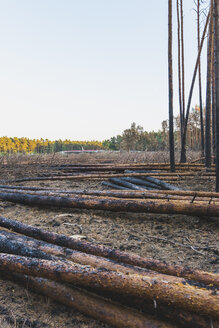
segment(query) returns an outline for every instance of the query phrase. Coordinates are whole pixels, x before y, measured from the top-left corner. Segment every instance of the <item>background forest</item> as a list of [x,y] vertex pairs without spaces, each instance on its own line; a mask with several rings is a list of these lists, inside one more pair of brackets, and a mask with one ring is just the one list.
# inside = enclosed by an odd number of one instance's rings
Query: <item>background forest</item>
[[[114,136],[107,140],[101,141],[83,141],[59,140],[51,141],[47,139],[31,139],[23,137],[21,138],[13,137],[15,138],[3,137],[0,138],[0,152],[9,154],[12,153],[50,153],[62,151],[87,149],[100,150],[109,150],[116,151],[120,150],[133,151],[150,151],[165,150],[169,148],[168,139],[169,133],[168,120],[163,121],[161,130],[148,132],[144,130],[142,126],[132,123],[130,128],[124,130],[121,135]],[[199,108],[197,105],[192,111],[190,116],[187,133],[187,145],[188,149],[197,150],[201,150],[201,138],[200,121]],[[174,120],[175,126],[175,148],[180,150],[180,118],[176,117]]]

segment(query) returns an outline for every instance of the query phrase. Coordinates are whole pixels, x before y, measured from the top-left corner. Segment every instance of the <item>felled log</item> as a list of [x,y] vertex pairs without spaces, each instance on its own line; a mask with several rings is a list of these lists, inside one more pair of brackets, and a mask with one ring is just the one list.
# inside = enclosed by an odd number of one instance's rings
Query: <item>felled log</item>
[[143,173],[148,174],[144,176],[141,176],[141,179],[153,184],[154,185],[158,187],[157,189],[161,189],[174,190],[179,190],[181,189],[177,187],[167,183],[159,179],[152,177],[153,175],[152,173],[151,176],[147,176],[151,173],[146,172],[148,171],[143,172],[138,171],[138,172],[127,170],[127,173]]
[[0,277],[13,280],[14,282],[25,286],[30,290],[40,293],[52,299],[75,309],[84,314],[106,323],[114,327],[123,328],[143,328],[147,327],[152,328],[173,328],[172,324],[164,323],[150,316],[146,316],[135,311],[134,310],[106,300],[96,295],[77,288],[71,288],[59,283],[49,280],[41,278],[36,278],[29,276],[19,274],[7,273],[0,273]]
[[123,190],[129,190],[131,189],[120,185],[114,184],[116,183],[112,183],[105,181],[104,180],[101,184],[104,186],[106,186],[114,189]]
[[[97,171],[111,170],[118,171],[128,169],[151,169],[166,170],[170,170],[170,165],[167,163],[139,163],[135,164],[131,163],[131,164],[116,164],[111,165],[107,164],[87,165],[83,164],[81,165],[69,164],[57,166],[50,166],[51,169],[61,170],[78,171],[94,170]],[[183,163],[177,163],[175,164],[177,169],[203,169],[204,165],[202,164],[198,164],[184,163],[184,165],[181,164]]]
[[53,244],[79,251],[81,252],[95,255],[111,259],[115,261],[148,269],[156,271],[162,273],[170,275],[182,277],[202,283],[209,285],[219,286],[219,274],[210,273],[192,269],[188,267],[184,267],[171,265],[154,259],[146,258],[140,256],[136,254],[126,252],[115,249],[110,248],[102,245],[96,245],[89,242],[76,239],[67,236],[63,234],[59,234],[25,224],[15,220],[10,219],[0,216],[0,226],[31,237]]
[[121,178],[110,178],[109,181],[114,183],[115,184],[128,188],[132,190],[144,190],[147,188],[145,187],[140,187],[134,184],[127,181],[125,181]]
[[[97,179],[95,180],[103,179],[107,179],[113,177],[117,177],[115,178],[122,177],[139,177],[146,176],[159,177],[163,179],[175,179],[179,178],[179,177],[179,173],[160,173],[157,172],[153,173],[114,173],[116,174],[110,173],[111,174],[105,173],[81,174],[69,175],[58,176],[36,177],[27,177],[11,180],[7,180],[10,182],[22,182],[31,181],[58,180],[74,180],[93,179]],[[195,176],[194,175],[194,173],[190,172],[181,172],[180,176],[185,177]],[[211,173],[207,173],[204,175],[210,177],[215,175]]]
[[160,187],[155,184],[145,180],[139,178],[127,177],[123,177],[125,178],[121,178],[124,180],[130,182],[134,184],[146,186],[145,187],[150,190],[151,189],[160,189]]
[[[152,315],[161,320],[164,320],[168,322],[174,323],[176,326],[188,328],[203,328],[210,327],[219,328],[219,320],[211,317],[200,314],[198,314],[187,311],[177,308],[164,305],[158,301],[153,302],[145,301],[138,299],[123,297],[120,296],[119,300],[121,304],[130,307],[137,309],[139,312]],[[116,300],[118,296],[110,294],[111,300]]]
[[31,238],[26,236],[20,235],[6,231],[0,229],[0,252],[3,253],[18,255],[35,258],[42,259],[57,261],[61,260],[64,261],[70,261],[84,265],[89,265],[95,268],[105,268],[103,269],[119,272],[126,274],[136,274],[143,275],[147,274],[152,270],[147,270],[142,268],[116,262],[106,258],[85,253],[73,250],[56,245],[51,244]]
[[219,318],[219,296],[210,290],[195,287],[190,281],[175,277],[164,275],[161,279],[161,273],[158,280],[156,274],[151,273],[143,277],[139,275],[135,274],[126,275],[119,272],[115,272],[108,270],[98,269],[94,269],[89,266],[82,266],[78,264],[71,263],[71,265],[63,262],[58,262],[36,259],[0,253],[0,270],[6,270],[35,276],[39,276],[60,282],[70,283],[82,286],[114,292],[123,295],[127,295],[143,299],[147,299],[158,300],[162,303],[167,304],[193,312],[211,316],[215,318]]
[[142,200],[132,200],[109,198],[92,198],[68,197],[48,196],[34,195],[14,193],[10,193],[0,192],[0,199],[13,202],[18,203],[29,205],[46,206],[54,206],[72,208],[79,208],[97,210],[122,211],[140,213],[149,213],[172,214],[179,214],[201,216],[210,216],[219,217],[219,206],[211,204],[192,203],[184,202],[174,203],[169,201],[165,202],[157,200],[156,201]]
[[[85,314],[114,326],[117,327],[137,328],[146,327],[168,328],[172,327],[170,322],[174,322],[174,327],[194,328],[205,328],[209,326],[209,323],[212,323],[214,328],[219,328],[219,325],[216,321],[209,318],[173,308],[166,307],[160,304],[156,307],[154,306],[154,302],[148,302],[146,303],[138,300],[130,301],[126,298],[122,300],[126,304],[125,308],[117,303],[102,298],[98,295],[73,287],[70,288],[62,284],[42,278],[38,278],[25,275],[8,272],[4,272],[0,271],[0,278],[12,281],[38,293],[42,293],[42,294],[68,306],[72,307]],[[141,313],[139,321],[139,312],[133,311],[133,307],[139,308],[144,314],[143,316]],[[164,320],[169,322],[169,324],[156,320],[155,317],[163,321]],[[125,311],[125,316],[123,319],[123,308]],[[128,311],[128,320],[127,318],[126,311]],[[141,322],[143,319],[143,326],[141,326]],[[119,301],[115,297],[115,302]],[[121,302],[121,296],[119,300]]]
[[[147,199],[145,198],[160,199],[169,199],[197,201],[198,200],[207,200],[207,201],[211,200],[215,201],[219,197],[218,193],[213,193],[209,192],[206,196],[200,196],[196,191],[188,192],[192,195],[177,195],[177,193],[172,193],[172,190],[168,193],[162,192],[164,193],[157,192],[158,190],[152,192],[150,191],[132,191],[127,188],[123,187],[122,191],[108,190],[91,190],[83,189],[85,190],[73,189],[63,189],[43,187],[12,186],[8,185],[0,185],[0,191],[8,189],[11,193],[12,190],[19,191],[21,190],[29,192],[31,191],[38,192],[44,192],[62,194],[88,195],[99,196],[113,197],[120,198],[140,198]],[[108,185],[108,182],[103,181],[102,185]],[[216,194],[216,196],[213,195]]]
[[[158,189],[162,188],[160,189],[175,190],[179,190],[181,189],[177,187],[167,183],[159,179],[155,178],[151,176],[148,176],[144,175],[146,176],[141,176],[141,180],[142,179],[154,184],[156,186],[161,187]],[[127,173],[136,173],[131,171],[130,171]],[[151,175],[153,175],[152,173]]]

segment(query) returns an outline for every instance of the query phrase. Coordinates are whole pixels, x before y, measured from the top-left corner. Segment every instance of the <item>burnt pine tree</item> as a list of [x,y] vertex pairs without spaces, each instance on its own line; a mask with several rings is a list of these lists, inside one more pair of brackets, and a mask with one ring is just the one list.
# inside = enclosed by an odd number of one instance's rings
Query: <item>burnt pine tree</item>
[[192,97],[195,83],[196,76],[197,74],[200,57],[204,42],[207,29],[209,22],[210,16],[210,12],[207,17],[201,40],[197,58],[191,84],[189,93],[187,105],[185,118],[182,135],[181,148],[181,157],[180,161],[183,163],[187,162],[186,161],[186,138],[187,128],[190,110]]
[[[200,115],[200,119],[201,137],[201,144],[202,156],[204,156],[204,126],[203,115],[202,96],[202,89],[201,70],[201,60],[199,60],[198,72],[199,82],[199,101]],[[198,52],[200,48],[200,1],[202,4],[202,1],[201,0],[197,0],[196,6],[197,8],[197,34]]]
[[176,0],[177,16],[177,30],[178,48],[178,91],[179,103],[180,121],[180,127],[181,139],[182,137],[183,123],[184,121],[182,103],[182,88],[181,69],[181,43],[180,34],[181,28],[179,10],[180,12],[179,8],[180,4],[179,5],[179,0]]
[[206,90],[206,106],[205,125],[205,166],[207,170],[211,168],[211,93],[212,71],[212,52],[213,30],[213,4],[211,4],[210,15],[210,20],[208,37],[208,41],[207,62],[207,69]]
[[213,12],[214,20],[214,64],[215,84],[215,119],[216,149],[216,191],[219,192],[219,5],[218,0],[214,0]]
[[184,25],[183,8],[183,0],[180,0],[180,7],[181,25],[181,57],[182,75],[182,105],[183,117],[183,121],[184,123],[185,113],[185,76],[184,53]]
[[170,161],[171,171],[174,172],[175,170],[175,161],[174,146],[173,115],[173,79],[172,58],[172,0],[169,0],[168,3],[168,71],[169,91],[169,139],[170,157]]
[[214,164],[215,162],[215,155],[216,151],[215,148],[216,144],[215,133],[215,80],[214,63],[214,33],[212,36],[213,40],[212,45],[212,68],[211,66],[212,74],[212,149],[214,157]]

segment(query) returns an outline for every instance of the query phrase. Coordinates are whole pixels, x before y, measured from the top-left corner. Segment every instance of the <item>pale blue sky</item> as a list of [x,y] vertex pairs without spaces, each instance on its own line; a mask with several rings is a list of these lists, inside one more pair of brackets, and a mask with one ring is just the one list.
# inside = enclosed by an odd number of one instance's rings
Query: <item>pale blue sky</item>
[[[168,117],[167,56],[167,0],[150,1],[146,0],[0,0],[0,90],[1,124],[0,135],[35,138],[86,140],[102,140],[121,133],[133,122],[143,126],[147,130],[158,130],[161,126],[161,121]],[[190,83],[196,57],[195,13],[193,9],[193,1],[185,0],[186,74],[187,89]],[[175,98],[175,114],[178,110],[176,80],[174,84]],[[195,105],[198,101],[197,91],[191,104]]]

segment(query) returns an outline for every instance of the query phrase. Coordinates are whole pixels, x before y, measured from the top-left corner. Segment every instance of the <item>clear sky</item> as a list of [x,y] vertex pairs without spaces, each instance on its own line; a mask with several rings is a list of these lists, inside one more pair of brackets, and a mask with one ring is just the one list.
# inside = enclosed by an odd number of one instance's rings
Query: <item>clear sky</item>
[[[1,119],[0,136],[58,139],[85,140],[102,140],[118,134],[135,122],[149,131],[161,129],[161,121],[168,117],[167,37],[167,0],[39,0],[0,0],[0,97]],[[185,0],[185,38],[187,95],[197,52],[196,46],[195,15],[192,0]],[[174,86],[175,98],[174,103],[175,113],[178,113],[177,92],[178,87],[175,80]],[[194,106],[198,101],[198,96],[196,91],[192,103]]]

